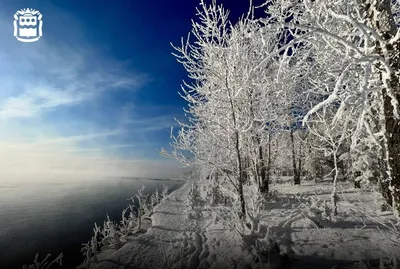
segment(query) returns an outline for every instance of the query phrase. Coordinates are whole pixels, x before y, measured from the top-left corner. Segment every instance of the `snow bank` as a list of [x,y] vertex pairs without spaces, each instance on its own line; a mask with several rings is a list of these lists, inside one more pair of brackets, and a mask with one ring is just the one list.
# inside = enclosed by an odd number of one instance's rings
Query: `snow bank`
[[[303,181],[303,185],[295,186],[287,182],[272,185],[272,194],[266,203],[261,222],[262,228],[268,230],[268,238],[279,244],[278,253],[289,255],[285,261],[274,253],[269,253],[269,268],[332,268],[333,264],[341,268],[359,268],[359,261],[368,261],[371,265],[380,263],[380,259],[400,256],[400,237],[390,228],[395,219],[390,213],[380,212],[379,207],[381,196],[372,190],[358,190],[353,188],[351,183],[340,183],[338,189],[340,200],[338,204],[338,217],[331,215],[323,200],[329,203],[331,186],[328,182],[317,184]],[[134,239],[113,253],[101,256],[98,263],[93,265],[90,269],[131,268],[220,268],[266,268],[256,266],[258,261],[251,247],[244,247],[243,243],[233,231],[214,221],[211,208],[199,207],[197,217],[188,217],[189,205],[185,201],[192,183],[191,179],[179,189],[174,191],[156,207],[151,219],[151,225],[146,233]]]

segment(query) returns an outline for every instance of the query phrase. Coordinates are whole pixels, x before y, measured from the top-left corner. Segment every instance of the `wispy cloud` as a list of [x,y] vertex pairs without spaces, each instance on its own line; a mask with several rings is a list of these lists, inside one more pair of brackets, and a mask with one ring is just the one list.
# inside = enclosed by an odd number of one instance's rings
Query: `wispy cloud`
[[[51,39],[42,38],[39,42],[28,44],[20,43],[12,37],[3,40],[0,44],[0,174],[21,172],[21,166],[25,172],[62,170],[67,171],[107,171],[111,173],[144,173],[143,168],[158,174],[176,171],[177,164],[173,162],[165,162],[146,160],[137,160],[133,163],[129,160],[118,158],[117,150],[134,150],[139,147],[154,146],[153,142],[145,140],[135,142],[125,141],[128,134],[149,132],[169,128],[174,119],[170,116],[152,116],[145,119],[135,114],[136,104],[129,100],[115,107],[118,117],[113,119],[104,108],[110,105],[104,96],[117,95],[122,92],[135,92],[152,81],[151,75],[140,72],[126,64],[104,56],[94,45],[84,41],[76,42],[76,44],[57,42]],[[3,20],[10,15],[0,12],[0,33],[8,32],[11,25],[9,20]],[[97,121],[90,119],[91,114],[97,115]],[[76,36],[83,36],[80,32]]]
[[[65,61],[60,61],[59,57],[64,54],[68,58],[72,56],[72,59],[82,57],[78,52],[72,52],[76,55],[69,55],[60,48],[58,52],[59,56],[43,54],[42,59],[35,61],[33,59],[28,63],[29,59],[23,58],[27,53],[36,55],[40,54],[42,47],[38,47],[36,51],[30,49],[25,53],[19,53],[15,56],[9,55],[7,56],[3,55],[4,62],[16,61],[20,63],[14,65],[12,70],[3,70],[0,78],[8,85],[12,85],[13,89],[8,89],[8,96],[4,96],[0,103],[0,117],[2,120],[20,117],[34,117],[50,111],[55,108],[62,106],[71,106],[80,104],[93,100],[104,92],[123,89],[136,90],[149,80],[149,76],[144,74],[134,74],[130,73],[125,70],[118,70],[115,74],[111,74],[110,71],[102,70],[107,68],[98,69],[95,65],[91,66],[83,60],[79,60],[75,62]],[[33,62],[38,65],[37,68],[44,71],[37,75],[33,78],[30,78],[23,69]],[[115,68],[114,63],[110,62],[110,70]],[[2,52],[7,55],[7,48]],[[42,46],[46,47],[51,45],[43,44]],[[59,68],[61,62],[64,68]],[[90,58],[86,61],[90,62]]]
[[168,129],[172,126],[176,126],[177,124],[172,113],[168,113],[166,110],[163,114],[165,115],[157,115],[150,117],[144,117],[140,115],[140,110],[148,111],[153,108],[151,108],[140,106],[136,106],[132,103],[127,103],[121,110],[120,119],[122,124],[127,128],[133,129],[131,128],[135,127],[138,131],[155,131],[159,130]]

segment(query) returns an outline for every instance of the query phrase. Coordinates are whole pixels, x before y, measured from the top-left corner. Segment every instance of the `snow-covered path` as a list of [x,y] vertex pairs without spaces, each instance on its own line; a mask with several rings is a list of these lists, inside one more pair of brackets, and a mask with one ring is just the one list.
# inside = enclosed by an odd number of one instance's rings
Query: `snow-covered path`
[[[155,268],[171,267],[173,263],[178,263],[184,257],[192,266],[188,268],[197,268],[199,257],[202,252],[202,236],[200,233],[200,227],[195,220],[190,220],[186,217],[185,212],[188,206],[184,202],[190,184],[187,183],[180,188],[176,190],[167,197],[155,208],[155,212],[152,216],[152,226],[147,232],[127,244],[105,259],[101,260],[91,268],[105,269],[118,268],[146,268],[150,269]],[[184,253],[179,253],[184,249],[189,249]]]
[[[301,186],[293,186],[289,181],[270,186],[277,194],[269,198],[260,223],[264,229],[269,229],[269,237],[280,245],[280,250],[289,253],[289,259],[285,261],[272,260],[277,257],[269,256],[270,262],[275,263],[278,268],[292,269],[299,268],[331,269],[334,264],[338,268],[354,268],[355,263],[361,260],[379,263],[379,259],[400,256],[400,248],[399,235],[390,231],[390,221],[394,221],[390,212],[380,212],[378,204],[380,195],[373,192],[352,189],[346,182],[340,189],[339,216],[331,218],[325,214],[323,201],[329,201],[331,186],[326,183],[303,182]],[[97,263],[90,269],[117,269],[128,268],[163,269],[182,268],[195,269],[216,268],[221,269],[232,268],[233,264],[238,268],[245,268],[254,261],[254,256],[251,252],[251,248],[243,248],[236,234],[220,224],[214,222],[210,211],[200,207],[198,217],[188,218],[189,207],[185,202],[192,181],[188,181],[185,185],[173,192],[158,205],[152,217],[152,226],[148,231]]]

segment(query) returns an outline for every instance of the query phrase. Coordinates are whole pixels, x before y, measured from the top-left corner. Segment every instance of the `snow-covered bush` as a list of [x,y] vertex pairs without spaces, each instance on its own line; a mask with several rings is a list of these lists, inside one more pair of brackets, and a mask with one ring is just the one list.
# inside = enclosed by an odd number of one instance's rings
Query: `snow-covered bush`
[[121,221],[118,223],[111,221],[107,214],[107,219],[100,228],[95,222],[94,233],[90,241],[82,244],[81,252],[85,258],[84,263],[87,269],[89,268],[92,261],[97,262],[97,255],[102,247],[118,249],[127,241],[127,237],[141,230],[139,214],[142,217],[151,215],[154,211],[154,207],[164,198],[168,195],[168,188],[164,185],[161,195],[157,190],[149,197],[144,193],[145,185],[138,189],[137,194],[129,199],[134,203],[136,198],[138,200],[139,206],[133,204],[129,204],[122,212],[121,217]]
[[265,202],[265,199],[261,193],[257,193],[254,196],[249,198],[250,202],[248,204],[247,211],[246,209],[247,217],[247,221],[250,231],[253,234],[257,234],[257,236],[260,232],[260,222],[262,218],[262,213],[265,208],[264,206]]
[[145,215],[146,211],[146,207],[148,203],[147,198],[148,200],[148,195],[144,193],[145,186],[144,185],[138,189],[136,194],[127,200],[131,200],[133,204],[135,203],[135,199],[137,199],[138,206],[137,207],[138,211],[137,212],[137,218],[138,222],[137,223],[137,228],[139,232],[141,229],[142,217]]
[[35,257],[33,264],[27,265],[29,266],[23,265],[23,269],[47,269],[51,268],[52,265],[57,264],[61,265],[62,267],[62,261],[63,255],[61,252],[57,257],[50,262],[49,259],[51,256],[51,254],[47,254],[47,255],[40,263],[39,260],[39,254],[36,254]]
[[109,247],[107,248],[112,248],[119,249],[123,244],[120,238],[120,233],[118,229],[118,225],[113,221],[112,222],[107,214],[107,219],[104,223],[102,231],[102,243],[103,245]]
[[137,231],[137,225],[138,223],[137,214],[133,205],[129,204],[127,208],[125,208],[122,212],[122,218],[120,224],[119,231],[121,235],[122,238],[125,238],[136,231]]
[[[157,204],[159,204],[165,194],[160,193],[157,188],[156,188],[155,192],[152,195],[144,197],[144,200],[142,205],[144,209],[142,214],[148,217],[149,217],[154,213],[154,209]],[[167,193],[168,192],[168,188],[164,191]]]
[[151,200],[154,205],[156,205],[160,203],[161,199],[161,195],[157,187],[155,191],[151,196]]
[[277,243],[275,242],[267,236],[263,238],[258,238],[252,246],[252,253],[255,258],[251,268],[258,269],[268,268],[269,269],[281,268],[282,260],[281,251]]
[[306,207],[307,212],[309,216],[319,223],[327,220],[331,222],[332,216],[332,209],[330,205],[329,205],[327,201],[319,199],[317,196],[311,196],[309,200],[308,208]]
[[189,206],[192,210],[193,209],[198,206],[201,205],[201,197],[199,187],[199,185],[193,182],[187,194],[187,197],[186,202]]
[[203,202],[201,198],[200,188],[199,185],[194,182],[193,182],[187,194],[187,196],[185,202],[188,206],[188,209],[186,213],[189,218],[196,218],[200,217],[201,213],[201,212],[202,211],[197,208],[202,205]]
[[101,246],[102,242],[101,241],[102,234],[102,230],[95,222],[95,226],[93,229],[94,234],[91,239],[91,240],[86,243],[82,244],[81,252],[85,258],[83,263],[87,266],[85,267],[89,269],[92,258],[95,263],[97,260],[97,255]]
[[204,198],[204,199],[209,205],[214,206],[218,205],[223,204],[226,202],[220,182],[217,181],[217,179],[212,179],[205,182],[204,182],[202,190],[202,194]]
[[232,203],[228,205],[221,205],[213,207],[209,207],[209,209],[212,213],[212,218],[213,216],[214,223],[219,223],[223,225],[229,229],[229,230],[233,231],[236,236],[236,239],[241,246],[245,244],[244,240],[246,235],[251,235],[251,230],[242,220],[239,214],[241,205],[239,199],[234,199]]
[[168,195],[169,191],[168,187],[164,184],[160,195],[161,195],[161,200],[165,199]]
[[83,263],[85,266],[85,268],[90,268],[91,260],[93,255],[92,248],[91,243],[92,245],[92,241],[91,240],[86,243],[82,243],[82,246],[80,251],[84,257],[84,259]]

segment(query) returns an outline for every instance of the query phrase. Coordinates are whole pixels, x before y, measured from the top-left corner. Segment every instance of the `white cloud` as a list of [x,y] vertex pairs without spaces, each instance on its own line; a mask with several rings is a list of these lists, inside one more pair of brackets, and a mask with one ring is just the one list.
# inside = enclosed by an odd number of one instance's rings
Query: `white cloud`
[[[127,65],[103,57],[96,47],[86,43],[81,43],[75,47],[58,42],[52,43],[53,39],[44,37],[36,43],[27,44],[16,41],[9,30],[12,24],[7,19],[9,14],[4,14],[0,10],[0,34],[10,32],[10,38],[3,38],[0,46],[0,180],[5,181],[10,175],[23,177],[35,174],[53,174],[57,171],[64,173],[83,173],[118,175],[152,176],[161,177],[169,176],[177,171],[177,163],[149,160],[123,160],[107,153],[120,149],[133,148],[144,145],[119,142],[118,138],[130,132],[142,132],[161,129],[169,126],[171,119],[165,116],[142,120],[132,117],[134,103],[127,107],[121,107],[121,118],[114,124],[118,127],[114,129],[89,122],[82,123],[79,119],[64,116],[63,121],[44,119],[46,115],[56,115],[60,108],[71,108],[93,104],[104,94],[118,90],[136,91],[152,79],[149,75],[132,71]],[[69,130],[68,134],[61,130],[59,126]],[[105,119],[109,116],[104,112]],[[112,141],[103,142],[108,139]]]

